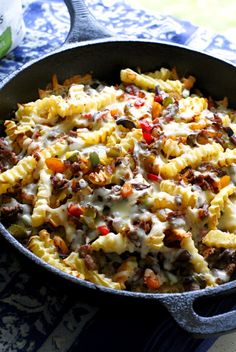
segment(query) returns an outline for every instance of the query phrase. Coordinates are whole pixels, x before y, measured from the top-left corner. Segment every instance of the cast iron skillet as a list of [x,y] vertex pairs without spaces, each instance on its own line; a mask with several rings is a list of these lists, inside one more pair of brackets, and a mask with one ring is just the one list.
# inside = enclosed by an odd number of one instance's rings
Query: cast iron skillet
[[[64,46],[51,54],[24,66],[14,73],[0,84],[0,118],[8,118],[9,114],[16,106],[17,102],[26,102],[37,98],[37,89],[45,87],[55,72],[61,81],[77,73],[84,74],[92,71],[94,76],[109,83],[119,82],[119,69],[129,67],[134,69],[138,67],[145,71],[150,71],[162,66],[167,67],[176,66],[180,74],[193,74],[197,76],[198,85],[217,99],[228,96],[231,106],[236,107],[236,67],[229,63],[199,52],[177,45],[161,42],[116,38],[98,24],[87,8],[82,0],[65,0],[71,17],[71,29]],[[204,317],[197,314],[193,308],[193,304],[198,298],[207,297],[213,297],[235,293],[236,289],[236,280],[217,287],[184,293],[166,294],[155,294],[118,291],[96,285],[70,276],[48,265],[25,248],[0,224],[0,232],[5,239],[21,253],[35,263],[67,281],[73,282],[80,286],[99,291],[109,295],[129,297],[133,300],[153,300],[164,305],[182,328],[195,335],[206,336],[212,334],[219,334],[228,332],[236,328],[236,312],[232,311],[212,317]]]

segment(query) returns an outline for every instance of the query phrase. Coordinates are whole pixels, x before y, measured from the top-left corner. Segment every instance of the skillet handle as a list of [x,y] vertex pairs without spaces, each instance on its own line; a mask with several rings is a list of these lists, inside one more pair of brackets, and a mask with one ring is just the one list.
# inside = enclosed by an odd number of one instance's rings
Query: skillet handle
[[64,44],[96,39],[100,39],[114,36],[109,31],[101,26],[94,17],[91,13],[83,0],[64,0],[69,12],[71,20],[71,26],[70,31],[66,40]]
[[[172,296],[164,298],[162,302],[168,310],[174,319],[183,329],[196,336],[201,338],[208,337],[211,335],[217,335],[227,333],[232,331],[236,329],[236,309],[225,313],[212,316],[208,317],[198,315],[195,311],[193,307],[195,300],[201,297],[211,297],[217,295],[214,293],[210,294],[209,289],[206,293],[199,291],[192,292],[186,296],[181,294],[177,294],[177,296]],[[232,293],[232,288],[222,291],[222,294]],[[235,287],[234,292],[235,294]]]

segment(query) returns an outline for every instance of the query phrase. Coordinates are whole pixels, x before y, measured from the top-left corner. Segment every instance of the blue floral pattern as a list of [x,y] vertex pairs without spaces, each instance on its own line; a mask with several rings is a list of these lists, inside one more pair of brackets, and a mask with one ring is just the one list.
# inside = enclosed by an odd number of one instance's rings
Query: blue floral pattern
[[[117,351],[116,346],[111,347],[108,342],[115,343],[111,340],[117,328],[130,333],[128,334],[118,332],[123,351],[132,350],[125,338],[138,340],[135,351],[155,351],[158,344],[158,351],[176,351],[176,345],[179,351],[206,351],[213,342],[213,339],[201,340],[195,340],[177,326],[167,313],[163,312],[155,317],[152,328],[140,319],[136,322],[127,316],[120,322],[102,308],[95,304],[83,302],[78,295],[73,295],[58,288],[58,286],[39,277],[37,272],[30,272],[25,264],[21,262],[1,239],[0,253],[0,352],[31,352],[35,351],[50,352],[57,352],[82,351],[100,350],[97,344],[107,351]],[[190,47],[199,49],[231,61],[236,64],[236,46],[223,37],[184,21],[168,16],[147,12],[123,1],[109,0],[91,0],[87,2],[91,11],[100,23],[117,35],[123,35],[145,39],[156,39],[162,41],[169,41],[184,44]],[[25,38],[17,48],[0,61],[0,81],[22,65],[45,54],[62,45],[69,31],[70,21],[66,7],[62,0],[23,0],[24,19],[26,27]],[[136,332],[142,329],[140,338]],[[165,339],[166,333],[170,334],[169,339]],[[137,347],[142,336],[142,343]],[[92,332],[96,338],[91,339]],[[101,332],[101,326],[106,327]]]

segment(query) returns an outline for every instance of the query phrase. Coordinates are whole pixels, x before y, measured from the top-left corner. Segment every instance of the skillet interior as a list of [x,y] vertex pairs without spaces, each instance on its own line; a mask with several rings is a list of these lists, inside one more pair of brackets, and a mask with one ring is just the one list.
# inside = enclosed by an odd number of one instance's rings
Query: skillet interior
[[189,74],[194,74],[197,78],[197,87],[204,87],[204,94],[210,94],[216,99],[220,99],[227,96],[232,107],[236,106],[235,84],[236,80],[236,70],[233,65],[199,52],[194,51],[180,46],[163,43],[124,40],[104,39],[70,46],[70,48],[64,49],[46,57],[20,71],[10,82],[4,85],[0,92],[0,118],[6,118],[11,110],[15,108],[18,102],[26,102],[37,98],[37,88],[44,88],[50,80],[52,74],[56,73],[61,81],[73,75],[92,72],[93,76],[108,83],[114,83],[119,82],[119,69],[129,67],[135,69],[139,66],[142,71],[154,70],[161,67],[176,67],[180,75]]
[[[236,69],[233,65],[199,52],[184,48],[180,46],[153,42],[106,39],[92,41],[67,47],[32,64],[9,77],[0,87],[0,119],[7,118],[18,102],[26,102],[38,98],[37,89],[45,87],[54,72],[58,75],[59,80],[65,79],[75,74],[84,74],[92,71],[93,76],[108,83],[114,83],[119,82],[119,69],[128,67],[136,69],[138,66],[143,71],[154,70],[161,67],[176,67],[180,75],[191,74],[196,75],[199,88],[204,87],[204,93],[209,94],[217,100],[227,96],[232,107],[236,107],[235,85],[236,79]],[[195,293],[173,294],[180,301],[185,300],[185,306],[175,306],[170,294],[160,294],[155,297],[163,302],[176,317],[185,309],[189,315],[193,317],[192,304],[195,298],[202,295],[207,295],[210,290],[212,295],[236,288],[235,281],[214,289],[206,289],[204,293]],[[118,295],[138,296],[142,298],[155,298],[151,295],[122,292]],[[48,264],[42,264],[32,253],[27,256],[40,265],[48,268]],[[231,321],[229,326],[219,327],[217,331],[227,331],[236,323]],[[23,253],[29,252],[21,247],[14,239],[11,243]],[[51,268],[50,270],[68,279],[67,275]],[[188,319],[183,319],[182,326],[186,327],[189,323]],[[84,286],[95,288],[92,284],[85,282]],[[0,230],[9,241],[9,237],[4,230]],[[106,293],[111,290],[104,288],[98,288]],[[193,322],[193,326],[201,323],[198,319]],[[210,328],[204,333],[210,333],[215,330]],[[189,326],[189,331],[195,330]]]

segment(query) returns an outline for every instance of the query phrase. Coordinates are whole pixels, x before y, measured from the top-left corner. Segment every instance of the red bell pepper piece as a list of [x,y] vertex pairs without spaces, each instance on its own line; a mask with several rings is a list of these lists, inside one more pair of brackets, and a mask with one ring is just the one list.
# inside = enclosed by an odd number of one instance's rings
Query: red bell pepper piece
[[87,113],[83,114],[83,116],[84,118],[88,119],[88,120],[93,118],[93,115],[90,113]]
[[151,144],[153,140],[153,138],[151,134],[146,132],[143,132],[143,137],[147,144]]
[[144,106],[145,102],[145,100],[141,98],[137,99],[136,99],[134,103],[134,106],[137,108]]
[[161,95],[155,95],[154,97],[154,101],[160,103],[162,103],[163,99]]
[[159,182],[160,181],[160,177],[158,175],[150,173],[148,173],[147,176],[148,180],[156,182]]
[[100,234],[104,236],[108,234],[109,232],[110,234],[110,232],[109,228],[105,225],[101,225],[103,226],[98,226],[98,230],[100,233]]
[[144,132],[151,133],[153,126],[154,125],[152,125],[146,120],[141,120],[139,123],[140,126],[143,131]]

